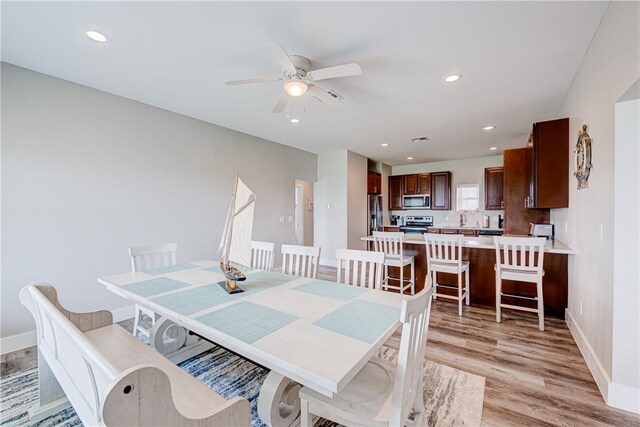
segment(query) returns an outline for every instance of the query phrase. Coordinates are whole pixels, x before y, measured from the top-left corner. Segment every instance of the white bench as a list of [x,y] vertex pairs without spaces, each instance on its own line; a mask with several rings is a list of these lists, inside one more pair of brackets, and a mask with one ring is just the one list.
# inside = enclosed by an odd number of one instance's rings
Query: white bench
[[241,398],[225,399],[145,345],[119,326],[113,324],[111,312],[105,310],[89,313],[72,313],[60,306],[55,288],[48,283],[29,284],[20,291],[20,301],[32,312],[37,328],[39,357],[40,405],[47,404],[66,395],[84,425],[131,426],[248,426],[251,422],[250,406],[248,400]]

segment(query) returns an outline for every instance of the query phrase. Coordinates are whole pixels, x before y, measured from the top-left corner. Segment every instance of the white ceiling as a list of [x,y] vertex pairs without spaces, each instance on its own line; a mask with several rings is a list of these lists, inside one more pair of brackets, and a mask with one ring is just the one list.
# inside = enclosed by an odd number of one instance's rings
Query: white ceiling
[[[503,149],[524,146],[532,122],[553,119],[609,2],[188,2],[1,2],[2,60],[34,70],[270,140],[318,153],[346,148],[392,165],[492,155],[491,145]],[[345,104],[332,109],[307,96],[301,125],[291,125],[284,115],[270,112],[281,89],[277,83],[228,87],[225,80],[280,75],[280,69],[264,44],[268,42],[280,43],[289,53],[309,57],[314,69],[356,61],[363,67],[362,76],[323,81],[321,86],[343,95]],[[95,28],[112,38],[109,44],[92,43],[83,32]],[[445,84],[443,77],[458,72],[464,76],[458,83]],[[408,138],[428,135],[429,143],[412,144]],[[492,124],[498,128],[486,133],[481,127]]]

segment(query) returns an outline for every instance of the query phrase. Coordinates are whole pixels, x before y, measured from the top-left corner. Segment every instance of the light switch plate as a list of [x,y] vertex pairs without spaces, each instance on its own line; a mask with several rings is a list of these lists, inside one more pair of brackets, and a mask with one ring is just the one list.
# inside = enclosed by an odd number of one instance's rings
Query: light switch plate
[[284,216],[280,216],[279,218],[279,222],[283,223],[285,222],[285,218]]

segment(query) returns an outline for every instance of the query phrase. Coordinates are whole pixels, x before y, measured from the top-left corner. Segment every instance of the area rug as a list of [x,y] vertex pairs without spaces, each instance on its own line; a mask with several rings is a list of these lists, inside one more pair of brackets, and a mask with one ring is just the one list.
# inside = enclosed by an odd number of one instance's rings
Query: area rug
[[[485,378],[467,373],[456,369],[428,361],[425,366],[425,405],[429,426],[479,426],[482,412]],[[243,396],[250,401],[252,412],[252,427],[264,427],[257,415],[257,400],[260,388],[269,371],[219,347],[214,348],[180,364],[181,368],[227,399],[237,396]],[[0,378],[0,426],[29,426],[27,410],[36,402],[38,390],[37,369],[33,368]],[[56,414],[43,420],[34,426],[61,427],[82,426],[71,405]],[[395,350],[384,348],[383,357],[392,361],[398,357]],[[316,423],[317,427],[337,426],[336,424],[321,419]]]

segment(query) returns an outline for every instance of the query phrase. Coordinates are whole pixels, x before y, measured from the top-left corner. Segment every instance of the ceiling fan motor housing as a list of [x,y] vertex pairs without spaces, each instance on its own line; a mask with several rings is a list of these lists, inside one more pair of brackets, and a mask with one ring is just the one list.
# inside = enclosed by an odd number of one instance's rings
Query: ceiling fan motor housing
[[[304,78],[311,67],[311,61],[305,57],[297,55],[291,55],[290,58],[293,64],[296,69],[297,74],[300,78]],[[294,76],[289,76],[292,77]]]

